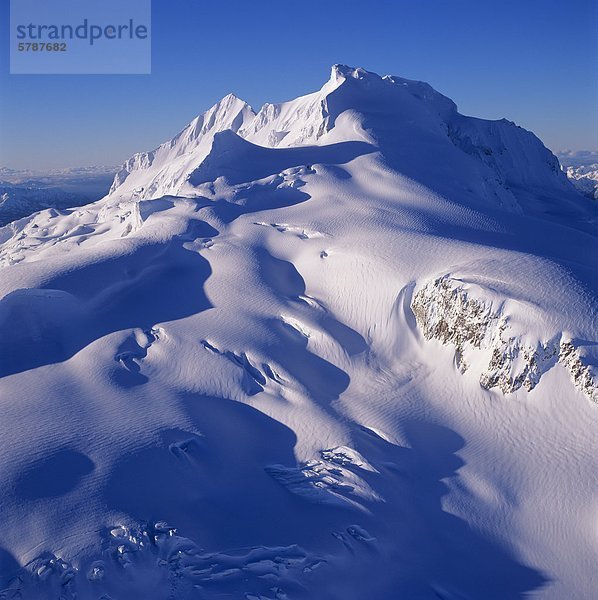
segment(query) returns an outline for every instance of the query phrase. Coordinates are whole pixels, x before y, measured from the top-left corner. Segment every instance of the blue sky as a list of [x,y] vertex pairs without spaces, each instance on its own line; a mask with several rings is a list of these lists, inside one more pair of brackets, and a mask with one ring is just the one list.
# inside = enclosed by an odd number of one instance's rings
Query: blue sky
[[0,123],[0,166],[40,169],[99,164],[118,165],[134,152],[149,149],[176,134],[188,121],[231,91],[257,108],[266,101],[281,101],[316,90],[328,79],[330,65],[340,63],[426,81],[455,101],[463,113],[491,119],[505,117],[535,132],[552,150],[597,148],[598,144],[598,6],[595,0],[418,0],[267,0],[215,2],[207,0],[153,0],[152,28],[153,44],[152,75],[9,75],[8,1],[1,2]]

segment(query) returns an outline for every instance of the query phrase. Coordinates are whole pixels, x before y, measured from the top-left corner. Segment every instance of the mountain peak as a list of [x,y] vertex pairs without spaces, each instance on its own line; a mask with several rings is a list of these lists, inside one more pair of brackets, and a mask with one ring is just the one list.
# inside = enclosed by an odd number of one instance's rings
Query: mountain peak
[[337,81],[350,78],[360,80],[382,80],[382,77],[361,67],[352,67],[341,64],[334,64],[331,69],[331,80]]
[[367,92],[380,98],[388,97],[397,103],[401,101],[401,96],[405,99],[405,93],[418,100],[433,106],[434,110],[446,114],[457,111],[457,106],[453,101],[436,90],[427,83],[421,81],[413,80],[393,75],[386,75],[382,76],[376,73],[360,67],[353,67],[341,64],[332,65],[330,79],[321,91],[331,91],[342,86],[348,84],[352,87],[357,87],[362,93]]
[[236,106],[247,107],[251,109],[250,105],[242,99],[233,93],[231,92],[226,95],[214,105],[210,110],[216,109],[217,107],[230,108]]
[[[513,195],[505,186],[511,183],[516,187],[553,184],[563,190],[566,180],[555,166],[556,161],[534,136],[508,122],[473,119],[459,115],[456,104],[426,83],[391,75],[382,76],[361,67],[336,64],[331,67],[330,77],[320,90],[283,103],[265,104],[257,113],[245,102],[231,92],[196,118],[176,136],[153,151],[136,155],[126,162],[116,176],[110,194],[146,199],[168,194],[179,195],[192,192],[190,178],[210,154],[214,157],[213,140],[218,133],[229,130],[251,144],[268,148],[285,148],[301,146],[318,146],[359,141],[377,148],[388,163],[407,176],[426,184],[432,179],[440,193],[450,196],[455,191],[442,184],[448,179],[429,175],[451,161],[462,164],[459,173],[471,168],[475,175],[464,176],[463,189],[477,189],[476,197],[487,197],[489,180],[501,183],[491,187],[503,206],[517,207]],[[435,168],[420,169],[431,160]],[[532,163],[539,168],[518,168]],[[477,187],[471,183],[479,179]]]
[[201,163],[209,153],[215,133],[227,130],[235,132],[255,118],[255,112],[247,103],[230,92],[205,112],[194,119],[176,136],[152,151],[136,154],[123,165],[116,175],[109,194],[130,195],[140,198],[146,198],[178,192],[186,181],[187,175]]

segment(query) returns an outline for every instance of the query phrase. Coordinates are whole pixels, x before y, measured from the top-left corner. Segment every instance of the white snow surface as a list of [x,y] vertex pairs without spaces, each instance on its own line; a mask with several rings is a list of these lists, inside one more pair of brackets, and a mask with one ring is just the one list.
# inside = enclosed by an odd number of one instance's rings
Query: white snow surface
[[598,357],[596,206],[572,187],[556,159],[534,135],[507,121],[487,121],[460,115],[454,103],[426,84],[337,65],[321,91],[256,112],[231,94],[154,151],[135,155],[121,167],[106,198],[75,209],[43,211],[0,228],[0,481],[0,598],[85,600],[89,599],[394,600],[591,599],[598,588],[598,460],[596,384]]

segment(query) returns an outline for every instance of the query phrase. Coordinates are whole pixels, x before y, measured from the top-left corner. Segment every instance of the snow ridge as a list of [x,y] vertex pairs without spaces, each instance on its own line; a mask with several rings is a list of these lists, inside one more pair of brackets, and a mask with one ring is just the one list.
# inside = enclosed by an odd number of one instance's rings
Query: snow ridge
[[[268,148],[285,148],[350,141],[366,141],[386,151],[385,140],[394,129],[392,144],[403,135],[413,135],[413,123],[418,122],[426,135],[433,131],[441,144],[448,138],[456,147],[479,163],[481,187],[498,199],[499,205],[513,211],[521,211],[516,191],[521,188],[558,188],[563,194],[571,193],[570,185],[560,169],[558,161],[534,135],[505,120],[486,121],[460,115],[454,102],[436,91],[426,83],[393,76],[381,76],[360,68],[334,64],[329,81],[318,91],[280,104],[266,104],[255,114],[247,104],[230,94],[192,122],[176,136],[153,151],[137,154],[127,161],[116,175],[108,196],[129,197],[148,199],[168,194],[194,197],[198,193],[191,174],[198,169],[211,153],[221,153],[222,148],[213,148],[216,134],[229,130],[251,143]],[[394,121],[396,125],[389,130],[388,125]]]
[[209,151],[211,143],[215,134],[224,130],[238,131],[246,121],[254,116],[252,108],[232,94],[229,94],[203,114],[198,116],[181,131],[177,136],[150,152],[138,153],[125,162],[115,176],[109,195],[113,194],[118,190],[120,195],[127,192],[136,196],[146,198],[164,195],[175,191],[184,183],[186,172],[200,164]]

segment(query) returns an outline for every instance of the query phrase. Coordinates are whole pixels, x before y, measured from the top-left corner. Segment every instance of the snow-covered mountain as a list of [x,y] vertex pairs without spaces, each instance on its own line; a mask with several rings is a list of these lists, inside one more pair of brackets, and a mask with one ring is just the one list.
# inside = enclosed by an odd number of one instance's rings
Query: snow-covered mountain
[[135,155],[121,167],[106,198],[76,209],[43,211],[0,228],[0,397],[2,401],[0,589],[6,598],[208,598],[333,600],[591,598],[595,588],[598,422],[597,207],[573,188],[554,157],[533,134],[507,121],[487,121],[461,115],[453,102],[423,83],[336,65],[323,89],[289,102],[254,109],[230,94],[156,150]]
[[0,168],[0,227],[10,222],[30,215],[35,212],[47,208],[62,209],[94,201],[104,196],[108,190],[116,169],[104,166],[100,167],[85,167],[38,172],[29,170],[19,170]]
[[0,227],[10,222],[29,215],[40,210],[51,207],[58,208],[64,208],[81,204],[81,200],[85,201],[79,195],[67,192],[61,189],[46,188],[35,185],[13,185],[7,182],[0,181]]
[[[560,171],[558,161],[534,135],[507,121],[486,121],[460,116],[454,103],[434,90],[427,84],[395,77],[382,77],[364,70],[335,65],[329,80],[320,91],[282,104],[266,104],[256,115],[248,105],[231,94],[193,121],[174,138],[150,152],[135,155],[120,168],[110,191],[112,196],[146,199],[167,194],[193,196],[197,194],[196,185],[200,177],[231,175],[218,169],[239,169],[241,176],[245,175],[243,167],[235,164],[236,153],[252,152],[251,147],[241,141],[269,148],[286,148],[310,145],[326,146],[349,141],[362,142],[384,152],[386,159],[404,171],[430,171],[428,178],[436,183],[450,160],[461,168],[452,174],[453,182],[444,186],[454,188],[458,180],[469,202],[491,201],[518,211],[517,191],[520,187],[571,191]],[[205,173],[215,161],[214,173]],[[263,153],[266,163],[272,154]]]
[[565,151],[558,154],[561,163],[571,183],[583,194],[593,199],[598,200],[598,151],[585,151],[577,152]]

